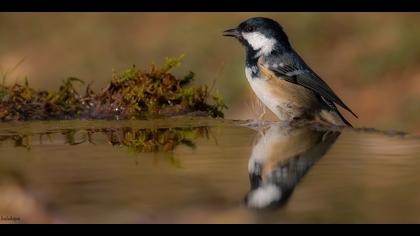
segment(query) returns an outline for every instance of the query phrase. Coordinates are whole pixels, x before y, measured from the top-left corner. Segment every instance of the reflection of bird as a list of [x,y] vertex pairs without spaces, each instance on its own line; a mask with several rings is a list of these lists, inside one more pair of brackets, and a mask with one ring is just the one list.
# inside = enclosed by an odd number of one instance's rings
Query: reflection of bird
[[293,49],[289,42],[288,38],[280,25],[276,22],[267,18],[258,17],[252,18],[240,24],[237,28],[224,31],[224,36],[231,36],[236,38],[246,47],[246,76],[252,88],[260,100],[283,121],[290,121],[300,119],[315,119],[339,126],[351,125],[340,113],[335,104],[339,105],[357,117],[342,101],[333,91],[303,60]]
[[284,204],[288,199],[301,178],[305,175],[312,165],[324,155],[335,141],[340,133],[337,131],[317,129],[311,126],[306,125],[296,126],[285,126],[281,124],[273,124],[268,129],[253,147],[251,156],[248,165],[248,169],[251,186],[251,190],[246,196],[245,201],[247,206],[253,208],[265,208]]

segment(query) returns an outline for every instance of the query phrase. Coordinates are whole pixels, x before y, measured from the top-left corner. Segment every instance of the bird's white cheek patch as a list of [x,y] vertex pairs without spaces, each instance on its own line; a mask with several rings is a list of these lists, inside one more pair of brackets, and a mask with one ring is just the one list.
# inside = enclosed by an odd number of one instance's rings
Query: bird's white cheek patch
[[244,38],[251,46],[254,50],[259,51],[263,54],[267,54],[271,52],[273,49],[276,42],[276,40],[272,38],[268,38],[262,34],[258,32],[252,32],[250,33],[242,33],[242,34]]

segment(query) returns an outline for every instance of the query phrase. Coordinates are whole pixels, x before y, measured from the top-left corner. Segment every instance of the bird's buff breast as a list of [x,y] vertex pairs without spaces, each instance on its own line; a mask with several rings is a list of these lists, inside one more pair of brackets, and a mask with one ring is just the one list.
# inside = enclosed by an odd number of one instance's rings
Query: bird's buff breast
[[286,81],[279,78],[274,78],[261,75],[258,77],[252,77],[252,73],[250,68],[246,68],[246,77],[252,89],[258,98],[282,121],[287,121],[311,115],[316,105],[316,98],[313,92],[303,87]]

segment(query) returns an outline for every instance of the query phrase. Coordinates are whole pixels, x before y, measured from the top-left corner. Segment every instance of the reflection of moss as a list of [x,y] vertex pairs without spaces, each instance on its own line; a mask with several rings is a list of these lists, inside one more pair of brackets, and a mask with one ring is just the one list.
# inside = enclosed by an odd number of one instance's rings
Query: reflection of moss
[[0,135],[0,144],[2,144],[7,141],[11,141],[13,143],[14,147],[23,147],[27,149],[28,150],[30,150],[32,145],[32,136],[30,135]]
[[73,146],[85,143],[95,143],[93,136],[95,134],[103,134],[107,137],[107,141],[114,146],[126,147],[131,152],[139,153],[146,152],[169,152],[174,150],[179,145],[185,145],[192,148],[195,148],[194,140],[201,137],[205,137],[208,138],[208,127],[195,127],[193,128],[170,128],[148,129],[122,128],[115,129],[111,128],[77,130],[73,129],[51,132],[52,131],[39,134],[30,134],[22,135],[16,134],[4,135],[0,135],[0,144],[8,141],[13,143],[14,147],[23,147],[30,150],[32,145],[32,140],[35,136],[39,136],[39,140],[42,140],[46,135],[51,142],[54,135],[61,134],[65,140],[65,144]]
[[[84,82],[76,78],[70,78],[65,81],[58,91],[40,91],[30,88],[27,80],[25,85],[16,84],[10,87],[0,85],[0,120],[6,121],[11,120],[36,120],[59,119],[90,118],[112,118],[123,119],[157,117],[193,113],[217,117],[223,117],[223,109],[227,108],[220,95],[211,95],[207,86],[189,86],[194,77],[192,72],[180,79],[168,72],[182,62],[182,56],[174,59],[167,59],[165,65],[160,68],[152,65],[148,72],[140,71],[134,66],[120,74],[115,74],[109,84],[100,93],[96,93],[87,86],[85,95],[80,95],[75,88],[75,83],[84,84]],[[209,98],[213,100],[213,104],[208,103]]]
[[208,129],[204,128],[176,128],[154,129],[138,129],[126,128],[118,130],[107,130],[108,140],[114,145],[128,147],[130,151],[137,152],[151,152],[162,151],[166,152],[174,150],[176,146],[182,144],[190,147],[195,148],[194,140],[199,137],[207,136]]

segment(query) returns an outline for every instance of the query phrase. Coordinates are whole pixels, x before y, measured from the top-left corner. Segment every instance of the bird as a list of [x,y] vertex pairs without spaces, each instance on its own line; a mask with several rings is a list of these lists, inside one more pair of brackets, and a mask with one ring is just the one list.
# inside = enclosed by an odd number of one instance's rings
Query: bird
[[298,53],[293,48],[288,38],[281,25],[273,19],[262,17],[254,17],[241,22],[238,27],[224,31],[222,35],[236,38],[245,48],[246,53],[245,66],[245,75],[253,91],[266,107],[272,111],[281,121],[290,122],[298,120],[314,120],[342,127],[352,127],[351,123],[338,111],[337,105],[345,109],[357,118],[359,118],[335,93],[324,80],[309,67]]

